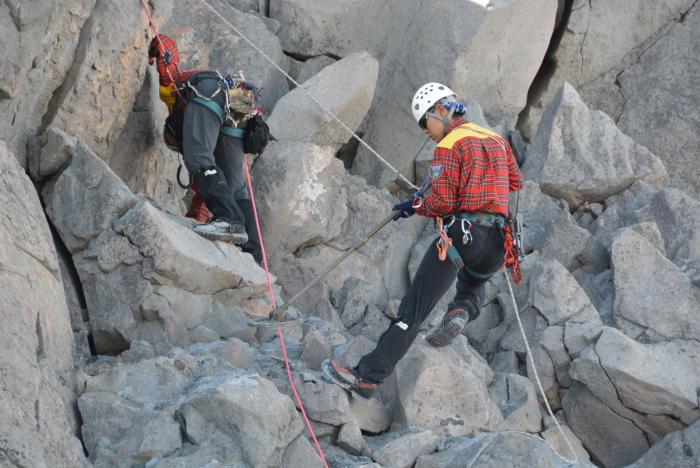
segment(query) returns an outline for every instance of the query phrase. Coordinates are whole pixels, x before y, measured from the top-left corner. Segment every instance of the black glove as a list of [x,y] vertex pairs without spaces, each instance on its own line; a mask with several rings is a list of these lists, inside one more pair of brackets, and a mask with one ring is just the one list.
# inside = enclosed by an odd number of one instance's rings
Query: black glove
[[394,219],[403,218],[407,218],[415,214],[415,210],[413,206],[414,198],[410,198],[398,204],[393,207],[393,211],[396,212]]

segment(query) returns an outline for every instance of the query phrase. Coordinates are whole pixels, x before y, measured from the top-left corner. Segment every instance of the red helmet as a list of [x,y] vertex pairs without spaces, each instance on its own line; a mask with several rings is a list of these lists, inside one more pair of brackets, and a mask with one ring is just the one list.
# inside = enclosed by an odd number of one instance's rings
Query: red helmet
[[168,70],[175,80],[179,75],[178,68],[180,60],[179,50],[175,41],[170,37],[164,34],[160,34],[151,40],[148,53],[149,64],[153,64],[155,59],[158,71],[160,84],[166,86],[170,84],[170,79]]

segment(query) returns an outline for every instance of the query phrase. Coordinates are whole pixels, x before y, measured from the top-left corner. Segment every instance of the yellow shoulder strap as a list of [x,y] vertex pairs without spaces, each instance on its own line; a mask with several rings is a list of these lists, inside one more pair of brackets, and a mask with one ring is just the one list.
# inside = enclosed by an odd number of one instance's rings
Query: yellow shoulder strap
[[497,133],[472,123],[467,123],[455,128],[449,133],[438,143],[437,147],[446,148],[452,148],[457,141],[467,137],[471,137],[481,139],[487,139],[492,138],[498,140],[499,142],[502,137]]

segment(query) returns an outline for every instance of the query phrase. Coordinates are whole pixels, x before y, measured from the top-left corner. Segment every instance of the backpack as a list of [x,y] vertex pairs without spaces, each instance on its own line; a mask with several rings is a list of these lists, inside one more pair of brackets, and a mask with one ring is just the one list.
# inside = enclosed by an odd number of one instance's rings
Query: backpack
[[247,120],[246,126],[244,130],[243,143],[244,152],[248,154],[260,154],[265,148],[270,139],[270,134],[268,126],[260,114],[256,114]]

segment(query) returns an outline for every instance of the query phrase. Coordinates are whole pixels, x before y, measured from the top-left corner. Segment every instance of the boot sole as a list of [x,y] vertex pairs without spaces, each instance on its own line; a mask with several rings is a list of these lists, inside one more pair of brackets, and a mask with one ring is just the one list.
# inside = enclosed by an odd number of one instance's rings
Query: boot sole
[[235,245],[240,245],[245,244],[248,240],[247,235],[234,234],[228,233],[221,233],[201,232],[195,231],[196,233],[205,238],[212,241],[221,241],[231,243]]
[[454,319],[443,325],[439,326],[436,330],[429,332],[425,339],[430,344],[434,347],[443,347],[449,345],[462,331],[467,323],[462,319]]

